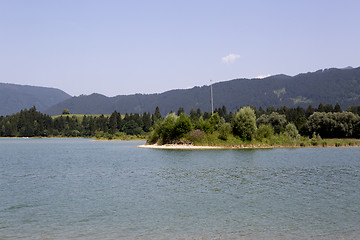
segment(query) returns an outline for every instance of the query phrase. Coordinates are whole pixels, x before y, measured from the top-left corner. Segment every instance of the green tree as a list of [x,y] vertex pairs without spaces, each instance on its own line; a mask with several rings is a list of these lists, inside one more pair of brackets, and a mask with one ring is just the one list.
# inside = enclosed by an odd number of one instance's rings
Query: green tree
[[190,118],[192,122],[194,122],[198,121],[199,117],[197,116],[196,111],[192,108],[190,111]]
[[315,109],[310,105],[309,105],[305,112],[305,117],[308,118],[315,112]]
[[255,113],[253,109],[249,107],[244,107],[239,110],[234,116],[232,122],[232,127],[234,135],[238,136],[243,140],[251,140],[256,131],[257,127],[256,126],[256,118]]
[[339,104],[337,102],[334,108],[334,112],[342,112],[342,110]]
[[220,121],[220,117],[218,113],[216,113],[212,114],[212,115],[208,121],[209,121],[210,127],[212,129],[209,129],[211,133],[218,129],[218,128]]
[[123,131],[124,123],[121,115],[118,111],[116,118],[117,123],[117,127],[118,131],[121,131],[119,132]]
[[290,123],[288,123],[285,128],[285,134],[284,132],[285,136],[286,136],[292,139],[299,139],[300,137],[298,130],[295,125],[296,124]]
[[206,120],[210,119],[211,115],[212,115],[211,112],[204,112],[203,117],[204,120]]
[[151,117],[150,113],[148,113],[144,112],[143,116],[142,119],[143,117],[142,123],[143,121],[143,128],[144,132],[149,132],[152,124],[151,125],[152,121],[151,123]]
[[360,115],[360,106],[349,106],[346,111],[349,112],[351,112],[355,114]]
[[179,108],[177,112],[178,117],[179,116],[183,113],[185,113],[185,111],[183,107],[179,107]]
[[10,120],[9,120],[5,123],[4,128],[4,136],[7,137],[15,137],[17,133],[16,128],[16,126],[15,125],[10,123]]
[[266,110],[266,114],[270,114],[276,111],[276,108],[273,106],[268,106]]
[[172,136],[173,139],[178,139],[182,137],[185,134],[191,131],[192,129],[192,124],[190,119],[185,113],[181,113],[179,117],[176,120],[173,131]]
[[175,134],[174,133],[175,124],[178,117],[175,113],[170,113],[172,114],[169,114],[165,117],[160,126],[160,137],[163,143],[170,143],[173,138]]
[[213,130],[210,124],[209,120],[210,119],[204,120],[202,116],[201,116],[197,122],[195,124],[195,128],[201,130],[206,133],[212,133],[213,131]]
[[326,113],[331,112],[335,111],[334,110],[333,106],[331,105],[333,104],[325,104],[324,109],[324,110]]
[[162,117],[158,106],[157,106],[153,115],[153,119],[152,117],[153,121],[154,124],[155,122],[162,119]]
[[287,123],[285,115],[282,115],[276,112],[272,112],[271,114],[267,115],[265,114],[261,116],[261,117],[257,119],[257,123],[258,125],[265,124],[263,125],[270,124],[274,129],[275,133],[279,134],[279,133],[284,131],[286,123]]
[[130,120],[126,122],[124,127],[125,129],[125,133],[129,135],[138,135],[143,133],[142,128],[137,124],[135,120],[131,119]]
[[325,112],[325,108],[323,104],[321,102],[318,106],[317,110],[315,111],[320,112]]
[[96,118],[96,129],[100,131],[106,132],[107,130],[107,120],[103,114],[102,115]]
[[263,110],[263,109],[260,105],[259,109],[255,112],[257,118],[259,118],[261,115],[266,114],[265,110]]
[[197,117],[199,118],[203,115],[199,107],[196,112]]
[[222,123],[218,129],[219,134],[218,138],[225,141],[227,140],[229,135],[230,135],[231,131],[231,124],[229,123],[223,123],[223,125]]
[[262,142],[266,142],[266,140],[268,140],[272,138],[274,134],[274,130],[272,126],[269,124],[266,125],[262,124],[261,123],[258,128],[255,135],[255,139]]
[[111,115],[108,121],[108,127],[109,131],[107,131],[111,134],[115,134],[115,132],[116,132],[118,128],[117,123],[117,115],[118,115],[117,111],[114,111]]
[[307,125],[307,131],[308,135],[312,135],[314,133],[319,134],[323,138],[335,138],[354,137],[355,132],[354,129],[356,129],[356,124],[360,121],[360,117],[350,112],[332,113],[319,112],[315,112],[314,114],[310,116]]

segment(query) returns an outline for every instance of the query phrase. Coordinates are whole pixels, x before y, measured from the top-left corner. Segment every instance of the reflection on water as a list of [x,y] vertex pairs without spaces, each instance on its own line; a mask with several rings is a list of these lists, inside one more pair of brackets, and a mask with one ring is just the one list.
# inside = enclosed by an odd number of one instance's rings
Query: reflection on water
[[84,139],[50,139],[44,140],[0,139],[0,239],[14,238],[39,239],[158,239],[321,239],[356,239],[360,234],[360,193],[358,189],[360,178],[360,148],[275,149],[271,150],[200,150],[194,151],[142,149],[135,148],[140,142],[95,142]]

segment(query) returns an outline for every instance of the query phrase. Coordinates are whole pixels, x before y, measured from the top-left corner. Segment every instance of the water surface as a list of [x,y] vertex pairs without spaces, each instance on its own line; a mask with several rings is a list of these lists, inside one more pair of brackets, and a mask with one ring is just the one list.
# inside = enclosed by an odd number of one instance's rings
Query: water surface
[[0,139],[0,239],[209,239],[357,239],[360,234],[360,148],[322,148],[243,150],[165,150],[135,148],[144,142],[91,141],[87,139]]

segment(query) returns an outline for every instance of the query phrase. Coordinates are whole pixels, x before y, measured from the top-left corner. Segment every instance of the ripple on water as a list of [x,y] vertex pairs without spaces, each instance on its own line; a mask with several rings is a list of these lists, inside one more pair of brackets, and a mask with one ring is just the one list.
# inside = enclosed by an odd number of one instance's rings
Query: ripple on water
[[1,140],[0,149],[0,238],[51,239],[341,239],[356,239],[360,234],[360,194],[358,188],[360,181],[359,150],[355,148],[347,149],[281,149],[249,151],[230,150],[224,151],[168,151],[135,148],[136,142],[92,142],[85,140],[48,140],[17,141],[15,145],[11,141]]

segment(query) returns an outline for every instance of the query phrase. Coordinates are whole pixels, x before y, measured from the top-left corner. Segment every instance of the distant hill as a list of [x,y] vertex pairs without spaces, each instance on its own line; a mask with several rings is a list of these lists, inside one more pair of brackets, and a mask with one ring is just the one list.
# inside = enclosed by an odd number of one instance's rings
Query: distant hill
[[[300,74],[293,77],[284,75],[278,75],[272,76],[262,79],[238,79],[217,83],[213,85],[214,100],[214,107],[220,107],[225,105],[229,111],[234,111],[243,106],[250,105],[260,107],[274,106],[277,107],[285,105],[291,107],[301,106],[306,107],[310,104],[316,108],[320,103],[340,104],[343,109],[352,105],[360,105],[360,68],[348,68],[344,69],[327,69],[309,73]],[[177,111],[179,107],[183,107],[187,113],[193,108],[195,109],[199,108],[203,111],[211,111],[210,98],[210,86],[203,86],[201,87],[195,87],[191,89],[173,90],[158,94],[147,94],[121,95],[113,97],[107,97],[99,94],[85,95],[68,99],[49,108],[46,113],[53,115],[60,114],[64,108],[69,109],[71,113],[82,114],[109,114],[116,110],[122,113],[138,113],[149,112],[153,113],[157,105],[163,114],[167,113],[172,110]]]
[[0,116],[9,115],[18,112],[26,107],[28,109],[34,106],[40,111],[44,111],[50,107],[71,97],[70,95],[61,90],[53,88],[39,87],[23,85],[12,84],[4,83],[0,83]]

